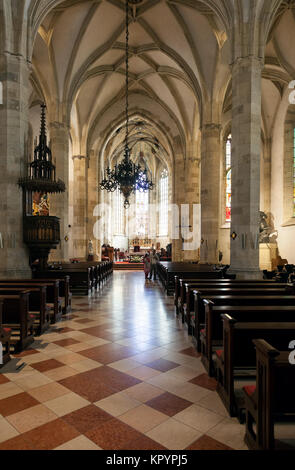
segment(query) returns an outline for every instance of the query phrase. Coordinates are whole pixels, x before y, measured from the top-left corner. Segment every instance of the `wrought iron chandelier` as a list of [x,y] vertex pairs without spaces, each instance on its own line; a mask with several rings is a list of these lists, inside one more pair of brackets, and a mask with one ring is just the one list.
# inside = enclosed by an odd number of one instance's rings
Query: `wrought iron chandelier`
[[105,169],[104,178],[100,184],[100,188],[109,192],[115,192],[118,188],[124,197],[124,206],[126,210],[130,206],[129,197],[137,190],[141,192],[146,192],[154,188],[154,183],[148,177],[147,167],[143,170],[140,165],[133,163],[131,159],[131,152],[129,146],[129,94],[129,33],[128,0],[125,0],[126,20],[126,89],[125,96],[126,100],[125,113],[126,125],[124,151],[124,156],[122,162],[118,164],[116,164],[114,169],[109,167]]

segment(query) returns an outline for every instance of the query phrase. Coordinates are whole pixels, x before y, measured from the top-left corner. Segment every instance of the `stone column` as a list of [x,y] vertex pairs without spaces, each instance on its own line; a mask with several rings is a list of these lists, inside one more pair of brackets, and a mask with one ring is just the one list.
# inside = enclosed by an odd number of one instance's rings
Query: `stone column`
[[262,60],[256,57],[238,58],[232,66],[233,84],[232,137],[232,212],[231,233],[235,232],[237,236],[236,240],[231,239],[231,272],[242,278],[257,278],[261,277],[259,266],[259,244],[258,240],[259,230],[260,188],[260,163],[261,141],[261,75],[263,64]]
[[65,182],[66,188],[66,192],[61,194],[51,195],[50,198],[50,214],[60,218],[60,226],[61,242],[59,246],[56,250],[52,250],[50,254],[50,260],[67,261],[69,260],[69,248],[68,243],[65,239],[69,232],[69,152],[69,130],[66,124],[59,122],[52,122],[49,124],[50,134],[50,139],[53,161],[56,166],[56,176]]
[[0,55],[0,79],[3,91],[3,99],[0,105],[0,230],[0,277],[12,278],[31,277],[28,250],[23,243],[23,235],[22,218],[23,214],[22,197],[22,192],[18,185],[18,178],[27,174],[27,164],[28,158],[27,154],[29,82],[29,64],[20,56],[6,52]]
[[219,226],[219,207],[220,185],[220,124],[210,123],[204,125],[202,130],[201,147],[201,236],[202,238],[200,252],[200,260],[204,263],[218,263],[218,248]]
[[74,202],[73,215],[73,231],[74,253],[75,257],[86,259],[88,246],[87,231],[87,187],[88,159],[86,156],[77,155],[79,156],[73,156],[74,168],[74,193],[73,198]]
[[[197,156],[196,146],[192,146],[192,147],[188,152],[188,157],[186,163],[186,171],[185,194],[185,204],[189,204],[189,219],[186,221],[184,221],[185,226],[189,226],[188,230],[188,235],[190,231],[192,235],[191,239],[187,239],[185,244],[185,248],[183,254],[183,260],[195,261],[199,260],[199,249],[194,247],[195,243],[199,247],[200,240],[200,236],[196,233],[194,225],[196,222],[194,219],[194,205],[199,204],[200,202],[200,183],[199,185],[200,177],[199,173],[200,169],[200,160]],[[186,244],[188,248],[191,243],[191,249],[186,248]]]
[[[175,154],[175,163],[173,175],[174,180],[173,197],[172,199],[175,206],[178,206],[179,214],[178,220],[175,220],[175,225],[180,228],[176,230],[178,234],[178,238],[176,239],[172,238],[172,261],[174,262],[183,261],[183,253],[182,249],[183,245],[181,235],[180,225],[181,221],[180,217],[181,215],[181,206],[184,202],[185,188],[185,174],[184,161],[183,154]],[[171,221],[173,224],[173,218],[171,213]]]
[[88,183],[87,212],[87,240],[91,239],[93,242],[95,260],[101,260],[101,240],[95,238],[93,232],[94,226],[97,221],[97,217],[93,215],[95,207],[100,203],[101,197],[101,192],[99,189],[99,180],[98,182],[99,175],[98,164],[98,160],[95,156],[94,151],[91,151],[89,160],[88,177],[87,179]]

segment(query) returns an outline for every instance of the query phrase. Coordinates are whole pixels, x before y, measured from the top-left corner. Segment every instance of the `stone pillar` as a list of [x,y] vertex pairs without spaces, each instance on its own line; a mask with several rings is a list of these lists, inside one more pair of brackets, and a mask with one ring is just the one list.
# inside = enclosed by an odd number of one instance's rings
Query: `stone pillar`
[[52,250],[50,254],[50,260],[63,261],[69,261],[69,248],[68,241],[64,238],[68,236],[69,230],[69,150],[69,130],[66,124],[59,122],[52,122],[49,124],[50,134],[50,139],[53,161],[56,166],[56,172],[57,178],[63,180],[66,186],[66,192],[61,194],[50,195],[50,214],[60,218],[60,226],[61,242],[59,246],[56,250]]
[[219,226],[219,207],[220,185],[220,125],[212,123],[205,124],[202,130],[201,149],[201,237],[200,260],[204,263],[218,263],[218,248]]
[[86,259],[88,246],[87,231],[87,186],[88,158],[84,156],[79,155],[77,156],[73,156],[74,168],[74,191],[73,198],[74,202],[73,215],[73,228],[74,256],[78,258]]
[[231,272],[242,278],[257,278],[261,277],[259,266],[259,246],[258,237],[259,233],[260,185],[260,162],[261,140],[261,75],[263,64],[262,60],[256,57],[238,58],[232,66],[233,84],[232,137],[232,212],[231,233],[235,232],[237,236],[236,240],[231,239]]
[[98,160],[95,156],[94,151],[91,151],[89,160],[88,177],[87,179],[88,183],[87,212],[87,240],[91,239],[93,242],[94,252],[95,256],[95,260],[101,260],[101,240],[95,238],[93,232],[94,226],[97,221],[97,217],[93,215],[95,207],[100,203],[101,197],[101,191],[97,188],[99,188],[99,180],[98,182],[99,175],[98,164]]
[[[181,213],[181,206],[184,202],[185,186],[185,176],[184,159],[182,154],[176,154],[175,159],[175,163],[173,175],[174,181],[173,204],[177,205],[179,210],[179,214],[178,221],[174,222],[176,226],[179,226],[179,229],[177,229],[178,237],[177,239],[172,238],[172,261],[174,262],[183,261],[183,253],[182,249],[183,245],[181,235],[180,225],[181,221],[180,217]],[[171,217],[171,221],[173,224],[173,217]]]
[[29,256],[28,250],[23,243],[23,235],[22,218],[23,214],[22,197],[22,192],[18,185],[18,179],[27,174],[27,161],[28,113],[29,85],[29,64],[20,56],[6,52],[0,55],[0,80],[2,84],[3,98],[0,104],[0,229],[0,277],[13,278],[30,277]]
[[[185,226],[189,226],[188,231],[188,235],[190,231],[192,235],[191,239],[187,239],[185,245],[192,244],[191,249],[185,248],[183,254],[183,258],[185,262],[187,260],[192,261],[199,261],[199,249],[200,237],[195,231],[194,225],[196,221],[194,219],[194,205],[199,204],[200,202],[200,183],[199,185],[200,177],[199,173],[200,169],[200,160],[197,156],[197,151],[194,145],[189,151],[189,155],[186,162],[186,171],[185,194],[185,204],[189,204],[189,220],[184,221]],[[197,244],[198,248],[192,247]]]

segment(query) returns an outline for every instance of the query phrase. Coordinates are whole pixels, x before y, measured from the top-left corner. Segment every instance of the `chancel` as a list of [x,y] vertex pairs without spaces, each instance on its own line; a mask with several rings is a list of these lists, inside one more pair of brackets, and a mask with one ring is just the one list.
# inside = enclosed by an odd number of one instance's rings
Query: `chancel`
[[[132,450],[160,451],[234,450],[295,450],[294,359],[295,321],[295,128],[294,72],[295,0],[58,0],[0,1],[0,450],[110,450],[108,463],[140,465],[141,457],[132,456]],[[123,458],[118,451],[131,451]]]

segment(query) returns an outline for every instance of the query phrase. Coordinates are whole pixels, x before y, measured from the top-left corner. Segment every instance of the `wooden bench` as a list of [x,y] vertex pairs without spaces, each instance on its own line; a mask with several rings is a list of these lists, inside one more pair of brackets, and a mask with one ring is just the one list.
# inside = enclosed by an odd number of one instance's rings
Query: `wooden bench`
[[0,301],[3,300],[3,320],[2,327],[11,329],[11,344],[14,353],[20,352],[34,341],[33,331],[34,317],[29,312],[29,291],[24,290],[23,292],[18,295],[4,295],[0,296]]
[[59,281],[59,297],[63,299],[64,305],[63,303],[62,310],[63,314],[70,313],[71,311],[72,294],[70,290],[70,275],[62,275],[61,273],[57,279],[56,275],[50,271],[46,271],[45,273],[37,270],[34,274],[34,279],[32,280],[38,283],[43,282],[46,284],[56,280]]
[[[8,281],[11,286],[17,287],[30,288],[46,286],[46,304],[50,307],[51,323],[53,324],[60,320],[62,316],[62,301],[59,295],[59,281],[56,279],[51,279],[46,282],[42,281],[37,282],[36,280],[13,280]],[[0,280],[0,287],[8,282],[6,281]]]
[[262,284],[266,286],[271,285],[279,286],[280,284],[273,281],[259,280],[244,280],[226,279],[228,278],[220,279],[197,279],[192,276],[189,279],[181,277],[180,275],[175,275],[175,285],[174,300],[174,304],[176,308],[176,314],[179,315],[179,304],[180,302],[179,297],[183,297],[183,302],[185,302],[184,294],[181,289],[181,287],[184,287],[184,282],[192,284],[195,283],[199,286],[206,284],[214,286],[217,285],[224,286],[228,284],[233,285],[256,285],[261,286]]
[[[262,283],[257,285],[253,283],[248,283],[241,281],[239,283],[235,281],[233,282],[229,280],[227,282],[201,283],[196,282],[198,281],[191,282],[187,282],[184,280],[180,280],[180,287],[179,310],[182,315],[182,322],[184,323],[186,317],[190,317],[190,313],[194,311],[194,290],[199,290],[202,292],[209,292],[210,289],[226,294],[233,290],[235,291],[242,290],[246,292],[252,290],[258,293],[258,291],[271,290],[279,292],[283,292],[286,291],[286,284]],[[188,327],[190,327],[190,323],[188,321]]]
[[43,275],[49,278],[54,277],[56,280],[65,276],[69,276],[70,280],[70,288],[72,293],[87,295],[91,294],[92,289],[91,272],[91,267],[83,268],[79,268],[72,267],[65,269],[58,269],[54,270],[52,269],[44,271],[42,275]]
[[226,269],[227,267],[218,268],[213,265],[201,265],[183,262],[181,263],[158,262],[157,267],[160,280],[168,295],[174,294],[175,282],[175,276],[177,275],[182,278],[191,278],[192,276],[197,279],[217,279],[225,277]]
[[246,415],[246,427],[245,442],[251,450],[273,450],[278,446],[274,434],[275,422],[281,421],[292,418],[293,424],[295,421],[295,402],[294,398],[295,382],[295,373],[294,366],[289,363],[289,353],[285,345],[284,350],[278,350],[264,340],[258,339],[253,341],[256,349],[256,373],[256,381],[255,385],[248,387],[244,387]]
[[250,385],[255,383],[256,371],[256,358],[255,349],[253,343],[253,339],[262,339],[275,345],[275,347],[282,350],[287,348],[292,338],[295,338],[295,321],[289,321],[291,319],[295,320],[295,316],[294,312],[285,312],[278,307],[277,312],[273,311],[271,321],[268,321],[270,313],[256,314],[251,316],[247,322],[246,317],[237,319],[227,314],[222,316],[223,324],[223,348],[216,351],[217,391],[230,415],[231,416],[237,416],[242,423],[244,417],[245,403],[243,389],[243,385]]
[[29,292],[29,313],[34,316],[34,334],[38,336],[40,335],[48,329],[50,325],[50,310],[46,303],[46,295],[47,287],[43,285],[36,285],[36,287],[31,287],[15,285],[11,283],[4,284],[0,283],[0,295],[17,295],[22,292],[23,292],[24,288]]
[[203,329],[205,324],[205,308],[204,299],[208,299],[217,305],[243,305],[243,301],[247,301],[247,298],[252,297],[252,299],[248,301],[248,305],[255,305],[256,298],[260,306],[263,297],[268,297],[269,299],[267,303],[273,302],[275,306],[278,305],[282,296],[285,298],[288,306],[293,300],[294,296],[288,294],[284,295],[285,290],[274,293],[274,290],[270,289],[256,290],[256,291],[245,289],[238,289],[230,290],[227,292],[219,290],[214,295],[214,291],[207,292],[193,289],[194,303],[194,310],[193,315],[187,309],[186,318],[188,324],[188,328],[192,328],[193,340],[195,341],[198,351],[201,352],[200,333],[201,329]]
[[222,314],[227,313],[231,315],[250,315],[249,310],[254,309],[258,312],[262,312],[265,310],[268,312],[277,311],[278,308],[288,307],[292,314],[295,309],[295,296],[275,297],[271,296],[251,297],[232,297],[226,300],[222,299],[208,299],[204,299],[205,309],[205,323],[200,332],[200,341],[202,358],[202,362],[210,376],[214,375],[213,362],[213,352],[214,348],[218,347],[222,344],[223,338]]
[[1,300],[0,303],[0,342],[2,346],[2,361],[0,364],[0,368],[8,362],[10,361],[10,346],[11,334],[11,330],[12,329],[3,327],[3,300]]

